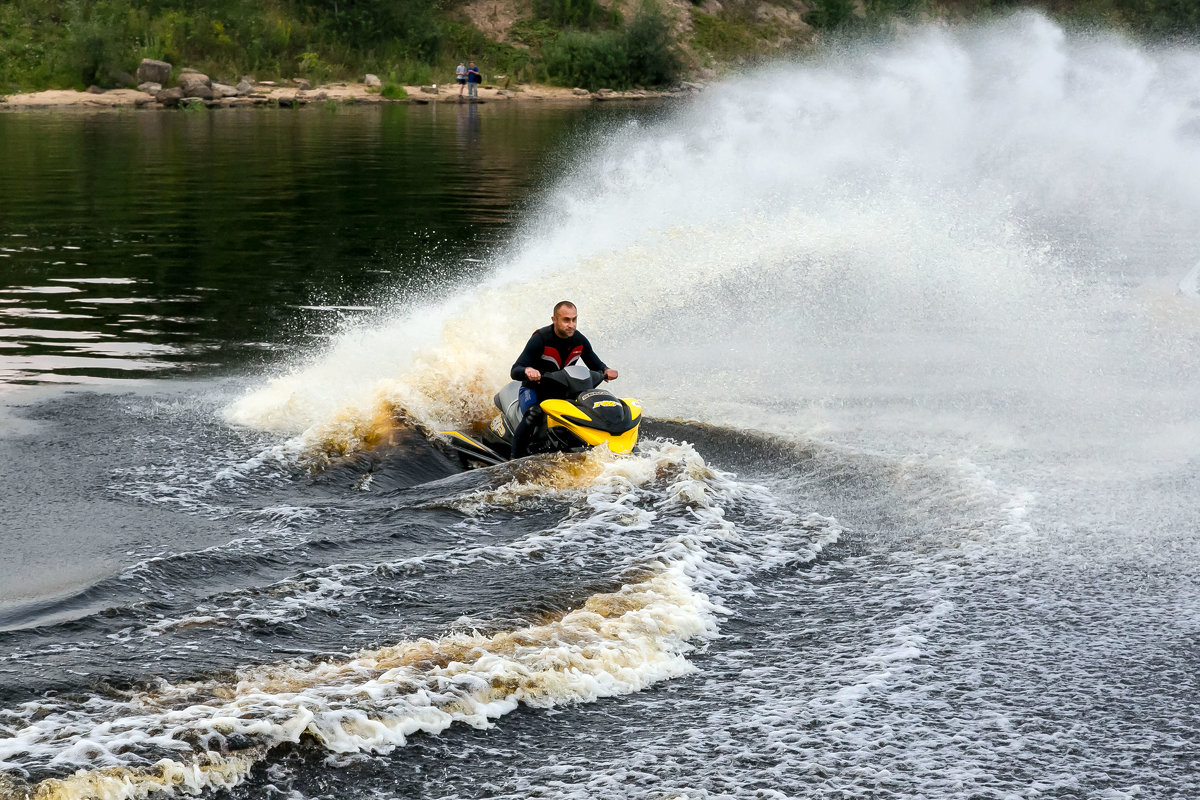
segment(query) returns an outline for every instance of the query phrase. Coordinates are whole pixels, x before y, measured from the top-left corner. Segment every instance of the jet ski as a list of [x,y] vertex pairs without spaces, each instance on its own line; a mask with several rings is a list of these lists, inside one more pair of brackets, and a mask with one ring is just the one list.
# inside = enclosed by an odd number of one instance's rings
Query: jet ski
[[[542,374],[541,380],[557,384],[569,399],[547,399],[539,402],[540,414],[535,413],[535,427],[530,437],[527,454],[532,455],[556,452],[579,452],[599,446],[607,446],[613,453],[628,453],[636,446],[641,418],[641,408],[636,400],[617,397],[605,389],[599,388],[605,379],[603,372],[589,370],[585,365],[575,364],[559,370]],[[478,437],[459,431],[440,431],[441,437],[458,455],[463,466],[467,468],[509,462],[514,432],[523,418],[519,407],[520,382],[512,381],[504,386],[493,398],[499,413]]]

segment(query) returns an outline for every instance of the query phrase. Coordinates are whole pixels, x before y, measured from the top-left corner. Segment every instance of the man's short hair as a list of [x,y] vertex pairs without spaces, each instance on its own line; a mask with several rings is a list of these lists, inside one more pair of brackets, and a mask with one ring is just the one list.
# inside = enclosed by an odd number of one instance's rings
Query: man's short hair
[[553,309],[553,315],[557,315],[557,314],[561,307],[568,306],[577,310],[576,305],[572,302],[568,300],[564,300],[558,302]]

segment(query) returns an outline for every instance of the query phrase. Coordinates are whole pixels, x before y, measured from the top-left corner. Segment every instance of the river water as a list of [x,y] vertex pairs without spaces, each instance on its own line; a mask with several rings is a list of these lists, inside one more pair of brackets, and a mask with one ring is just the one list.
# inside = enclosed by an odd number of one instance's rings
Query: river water
[[[0,536],[0,797],[424,798],[1193,797],[1200,793],[1200,555],[1194,499],[1200,491],[1200,301],[1186,276],[1200,257],[1200,50],[1184,45],[1151,49],[1110,35],[1068,33],[1035,14],[968,29],[923,28],[728,80],[688,103],[649,106],[320,109],[202,114],[0,115]],[[545,457],[464,474],[431,432],[481,424],[519,346],[562,297],[578,303],[582,328],[649,416],[636,454]]]

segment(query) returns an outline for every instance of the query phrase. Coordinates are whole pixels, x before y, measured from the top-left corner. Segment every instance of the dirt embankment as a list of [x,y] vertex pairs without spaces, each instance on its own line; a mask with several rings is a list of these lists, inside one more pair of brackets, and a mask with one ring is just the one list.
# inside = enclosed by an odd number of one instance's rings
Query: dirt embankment
[[[613,100],[641,100],[645,98],[680,96],[699,89],[690,84],[673,91],[585,91],[578,89],[564,89],[554,86],[525,85],[504,89],[489,85],[481,86],[477,100],[458,95],[458,86],[453,84],[434,86],[405,86],[409,96],[390,100],[367,88],[366,84],[341,83],[309,89],[297,89],[292,86],[257,86],[249,95],[197,102],[207,108],[235,108],[251,106],[272,106],[289,107],[315,103],[376,104],[389,103],[426,103],[561,102],[591,102]],[[116,89],[99,92],[78,91],[71,89],[55,89],[0,98],[0,110],[56,109],[165,108],[151,93],[133,89]],[[185,101],[180,106],[193,104]]]
[[[456,84],[405,87],[408,96],[396,99],[384,98],[378,90],[361,83],[338,83],[306,89],[269,83],[256,84],[248,94],[206,100],[186,99],[177,104],[184,107],[199,105],[209,108],[260,106],[288,107],[327,103],[354,104],[399,104],[526,102],[591,102],[611,100],[633,100],[683,95],[699,90],[698,85],[686,84],[674,91],[656,91],[636,90],[624,92],[601,90],[597,92],[537,85],[523,85],[506,88],[486,84],[480,87],[475,101],[460,94]],[[10,95],[0,99],[0,110],[73,109],[91,110],[106,109],[152,109],[169,107],[159,102],[154,93],[130,89],[117,89],[106,91],[49,90],[33,93]]]

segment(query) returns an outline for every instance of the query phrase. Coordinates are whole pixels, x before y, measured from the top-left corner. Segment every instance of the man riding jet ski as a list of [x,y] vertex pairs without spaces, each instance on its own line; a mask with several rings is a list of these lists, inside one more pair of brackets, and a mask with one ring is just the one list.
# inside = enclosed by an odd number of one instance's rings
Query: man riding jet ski
[[511,369],[510,376],[514,381],[522,381],[518,395],[519,406],[522,418],[514,433],[510,457],[516,459],[526,454],[530,435],[537,420],[540,401],[552,399],[569,399],[577,387],[558,381],[542,381],[542,373],[572,366],[581,360],[591,370],[601,372],[605,381],[612,381],[618,377],[617,371],[609,368],[597,357],[585,336],[577,330],[577,308],[569,301],[561,301],[554,307],[551,325],[535,331]]
[[573,303],[564,300],[555,306],[551,325],[535,331],[510,371],[514,382],[505,386],[494,399],[501,413],[483,434],[483,444],[460,432],[443,432],[466,464],[470,460],[497,463],[508,458],[515,459],[531,453],[577,451],[604,444],[617,453],[629,452],[636,443],[641,412],[635,401],[618,399],[608,391],[596,388],[603,382],[615,380],[619,375],[596,356],[589,341],[577,329],[577,310]]

